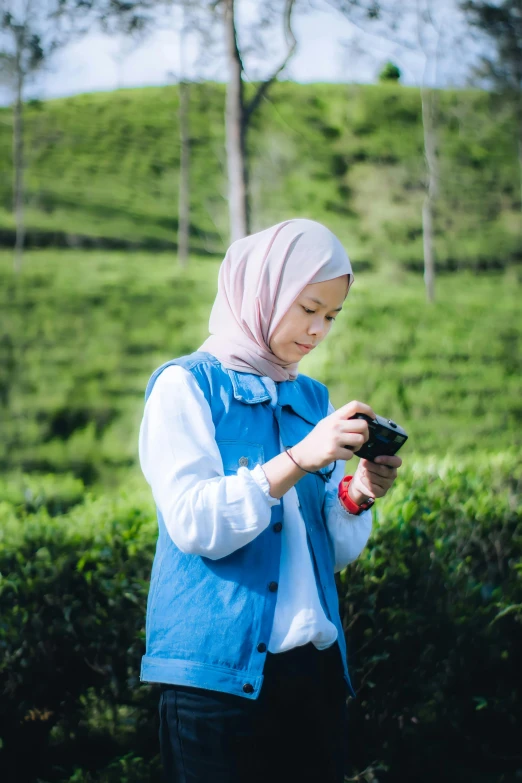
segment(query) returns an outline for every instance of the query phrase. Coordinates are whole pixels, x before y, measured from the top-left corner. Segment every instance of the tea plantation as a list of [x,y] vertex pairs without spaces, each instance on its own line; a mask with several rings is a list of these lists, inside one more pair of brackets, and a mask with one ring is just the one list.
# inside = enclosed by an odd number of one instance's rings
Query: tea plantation
[[[11,255],[2,254],[1,349],[2,429],[0,499],[0,666],[4,683],[0,711],[1,762],[9,781],[159,781],[156,687],[138,683],[148,581],[155,543],[156,523],[151,494],[137,466],[137,439],[146,382],[152,370],[167,358],[194,350],[205,337],[219,263],[194,256],[188,271],[180,272],[171,254],[58,251],[29,252],[23,276],[16,283],[10,273]],[[301,368],[328,383],[336,406],[356,397],[400,421],[410,434],[400,479],[392,493],[376,505],[374,534],[365,553],[340,576],[339,588],[358,699],[351,703],[352,772],[373,780],[516,781],[521,767],[517,757],[521,696],[517,670],[521,647],[522,561],[520,423],[520,281],[515,267],[477,277],[465,272],[440,277],[438,304],[425,306],[421,279],[413,274],[360,273],[331,335]]]
[[[401,453],[405,462],[393,490],[374,505],[374,531],[365,552],[337,578],[356,697],[350,704],[348,780],[374,782],[514,783],[522,779],[520,661],[522,653],[522,355],[520,207],[512,123],[490,96],[474,91],[441,92],[441,199],[437,215],[437,302],[427,306],[419,266],[421,259],[420,211],[423,174],[418,94],[401,86],[280,85],[256,117],[251,137],[254,229],[296,214],[325,221],[342,238],[354,264],[355,284],[327,340],[301,363],[301,370],[326,383],[336,407],[356,398],[400,422],[411,436]],[[227,231],[221,85],[199,85],[193,89],[192,254],[188,268],[180,270],[174,253],[178,157],[175,88],[157,88],[77,97],[28,106],[28,250],[21,276],[13,276],[11,251],[0,249],[0,778],[5,783],[160,783],[157,686],[139,682],[147,593],[157,529],[153,499],[138,465],[138,435],[148,377],[164,360],[194,351],[205,338]],[[10,112],[0,109],[0,245],[12,242],[10,203]]]
[[[419,90],[392,84],[370,85],[300,84],[277,82],[255,116],[249,137],[253,230],[278,222],[290,214],[326,221],[348,246],[354,261],[378,267],[397,264],[418,269],[422,261],[421,209],[425,178]],[[157,249],[175,247],[179,174],[178,90],[173,86],[82,95],[41,103],[34,100],[26,110],[27,170],[27,216],[29,244],[56,246]],[[517,159],[517,135],[515,121],[494,96],[478,90],[440,90],[437,135],[440,197],[437,203],[436,236],[438,264],[445,269],[498,267],[521,258],[520,186]],[[223,116],[224,84],[202,83],[191,87],[191,231],[194,252],[223,254],[228,242],[227,190]],[[0,108],[0,245],[12,242],[14,225],[11,210],[11,111]]]
[[[87,484],[114,485],[136,467],[138,431],[146,382],[154,369],[169,358],[194,351],[208,334],[208,319],[217,284],[218,261],[194,257],[187,271],[180,271],[172,254],[119,253],[50,250],[28,253],[24,275],[17,281],[10,273],[11,254],[0,254],[2,285],[0,291],[0,420],[1,424],[0,463],[3,471],[72,473]],[[366,401],[379,413],[397,419],[411,435],[403,454],[466,455],[472,451],[483,455],[521,445],[520,373],[522,368],[520,303],[521,287],[518,268],[475,276],[470,271],[440,277],[437,304],[426,307],[421,277],[403,271],[359,272],[355,263],[356,282],[327,340],[301,363],[302,370],[326,382],[337,407],[354,398]]]

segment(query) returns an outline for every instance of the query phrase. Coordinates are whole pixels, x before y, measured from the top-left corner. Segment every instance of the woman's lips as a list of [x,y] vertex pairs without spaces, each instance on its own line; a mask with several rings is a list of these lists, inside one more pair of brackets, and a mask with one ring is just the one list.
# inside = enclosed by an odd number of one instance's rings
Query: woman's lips
[[302,351],[307,354],[310,350],[311,351],[314,346],[310,345],[301,344],[296,342],[296,344],[300,349]]

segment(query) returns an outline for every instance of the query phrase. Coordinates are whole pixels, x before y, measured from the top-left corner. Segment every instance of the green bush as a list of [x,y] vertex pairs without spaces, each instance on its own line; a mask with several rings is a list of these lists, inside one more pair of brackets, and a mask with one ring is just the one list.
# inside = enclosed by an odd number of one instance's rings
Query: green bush
[[[51,516],[65,513],[72,507],[83,500],[85,493],[85,486],[80,479],[71,474],[25,474],[21,473],[11,475],[0,480],[0,501],[12,506],[18,513],[33,512],[45,507]],[[3,533],[0,529],[0,541]]]
[[390,771],[387,775],[378,774],[378,780],[506,781],[520,779],[522,764],[518,750],[522,720],[522,691],[519,671],[522,648],[522,461],[516,452],[437,462],[419,461],[407,470],[392,492],[375,506],[377,518],[370,547],[342,575],[340,593],[350,657],[355,671],[356,700],[351,704],[350,730],[351,758],[356,769],[363,769],[379,761]]
[[393,82],[398,82],[401,77],[401,71],[395,64],[391,62],[387,62],[380,71],[379,76],[379,81],[382,82],[390,81]]
[[[441,463],[418,459],[405,469],[394,490],[376,504],[374,531],[368,548],[339,577],[339,593],[357,699],[350,702],[349,742],[352,777],[383,781],[422,780],[430,782],[471,780],[490,783],[514,780],[522,766],[518,757],[522,696],[518,671],[522,645],[522,459],[515,451],[502,454],[446,459]],[[156,537],[156,520],[148,488],[141,482],[114,496],[92,497],[61,516],[51,517],[46,507],[32,512],[4,501],[1,507],[6,531],[0,546],[0,767],[7,772],[7,783],[85,781],[154,780],[157,758],[157,687],[139,682],[147,592]]]
[[115,759],[107,765],[105,769],[97,771],[93,774],[77,767],[72,776],[61,783],[156,783],[163,779],[160,762],[159,754],[152,759],[146,759],[136,756],[132,751]]
[[[157,750],[150,718],[157,704],[153,689],[139,686],[139,668],[143,644],[146,596],[154,545],[155,519],[149,504],[138,492],[133,501],[122,490],[115,498],[87,496],[84,503],[71,509],[66,515],[51,517],[46,507],[30,514],[4,501],[1,507],[5,532],[0,545],[0,676],[2,687],[0,703],[0,768],[8,771],[8,781],[20,783],[49,775],[50,781],[64,778],[59,773],[73,769],[73,762],[88,771],[93,763],[99,768],[125,751]],[[131,725],[132,746],[128,738]]]

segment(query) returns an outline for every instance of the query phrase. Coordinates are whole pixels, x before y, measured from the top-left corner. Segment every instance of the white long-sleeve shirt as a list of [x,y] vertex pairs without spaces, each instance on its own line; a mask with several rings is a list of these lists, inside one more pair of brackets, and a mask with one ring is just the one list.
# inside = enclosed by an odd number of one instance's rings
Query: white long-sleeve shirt
[[[272,506],[282,502],[270,495],[270,485],[260,464],[253,468],[239,467],[236,475],[225,475],[209,404],[191,373],[179,365],[169,365],[158,377],[146,403],[139,435],[139,456],[141,467],[172,540],[181,551],[214,559],[222,558],[250,542],[270,524]],[[284,518],[279,583],[273,626],[268,646],[270,652],[280,652],[311,642],[320,649],[330,646],[337,639],[337,630],[326,616],[320,602],[296,490],[293,486],[283,497]],[[345,461],[339,461],[326,487],[326,524],[334,547],[336,572],[356,559],[366,544],[372,528],[371,509],[354,516],[345,511],[338,498],[338,485],[345,473]],[[263,377],[272,397],[272,406],[277,403],[277,384],[269,378]],[[329,414],[335,410],[329,403]]]

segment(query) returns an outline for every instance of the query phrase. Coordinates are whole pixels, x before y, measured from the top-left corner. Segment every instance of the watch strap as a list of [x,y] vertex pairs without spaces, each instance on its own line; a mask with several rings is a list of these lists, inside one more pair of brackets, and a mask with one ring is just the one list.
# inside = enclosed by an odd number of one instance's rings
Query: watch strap
[[358,515],[372,506],[375,502],[375,498],[370,498],[364,503],[359,505],[348,495],[348,487],[354,476],[350,475],[344,477],[339,484],[338,491],[338,495],[341,503],[348,512],[353,515]]

